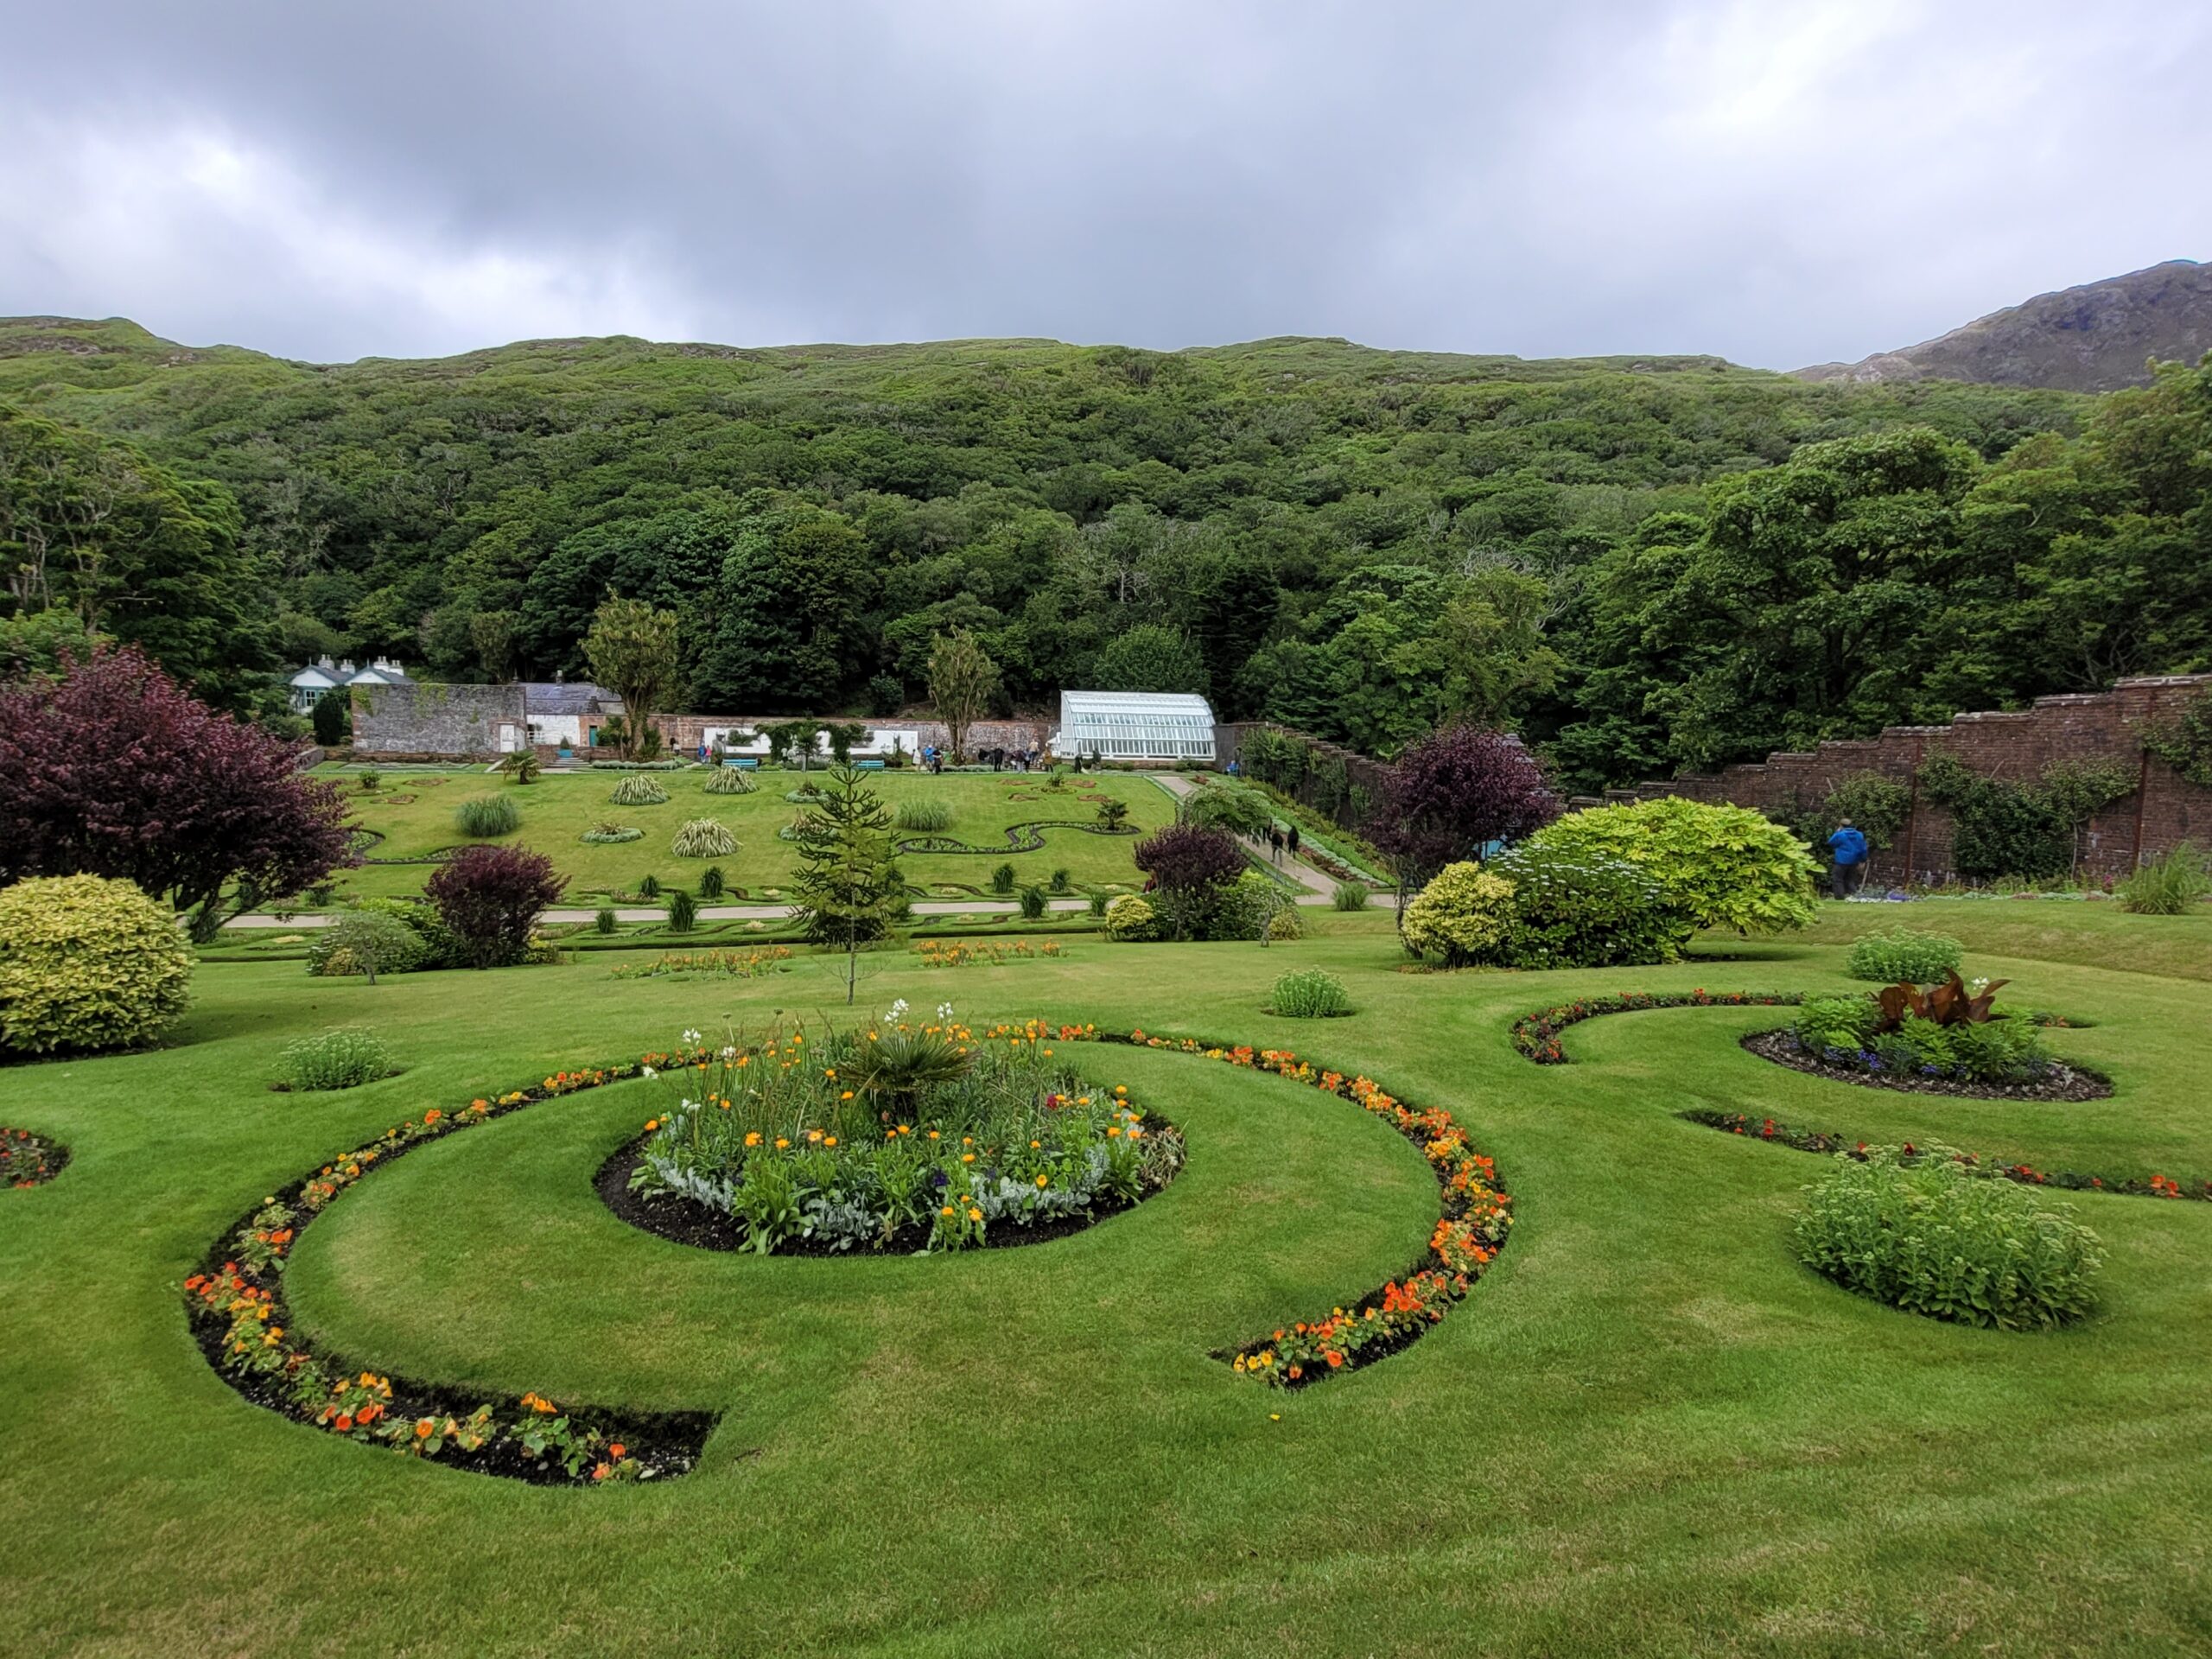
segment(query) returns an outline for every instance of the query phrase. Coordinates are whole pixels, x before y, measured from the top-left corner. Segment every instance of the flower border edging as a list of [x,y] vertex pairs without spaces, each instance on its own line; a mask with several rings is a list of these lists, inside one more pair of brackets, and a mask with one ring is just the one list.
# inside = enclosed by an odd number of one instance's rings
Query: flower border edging
[[1525,1058],[1538,1065],[1571,1064],[1559,1039],[1559,1033],[1572,1025],[1602,1015],[1650,1009],[1694,1007],[1796,1006],[1804,1001],[1804,992],[1743,992],[1712,993],[1699,988],[1687,993],[1623,993],[1583,999],[1524,1014],[1515,1020],[1510,1031],[1514,1046]]

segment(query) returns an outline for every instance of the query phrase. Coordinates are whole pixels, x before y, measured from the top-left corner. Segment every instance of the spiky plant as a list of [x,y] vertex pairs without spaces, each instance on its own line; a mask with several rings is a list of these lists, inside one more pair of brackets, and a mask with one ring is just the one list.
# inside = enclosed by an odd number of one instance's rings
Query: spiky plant
[[616,804],[634,805],[665,804],[670,798],[663,785],[651,776],[634,772],[625,775],[617,784],[609,797],[610,801]]
[[726,766],[717,766],[710,771],[704,785],[704,792],[715,795],[744,794],[753,792],[757,785],[746,769]]
[[738,843],[727,827],[715,819],[702,817],[688,821],[678,829],[671,841],[671,851],[677,856],[689,858],[732,856],[738,849]]

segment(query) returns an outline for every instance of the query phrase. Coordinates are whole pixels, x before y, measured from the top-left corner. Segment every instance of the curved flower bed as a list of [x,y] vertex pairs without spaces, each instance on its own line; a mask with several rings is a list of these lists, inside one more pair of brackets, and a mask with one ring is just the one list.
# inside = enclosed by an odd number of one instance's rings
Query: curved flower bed
[[208,1361],[242,1397],[345,1439],[491,1473],[542,1482],[583,1484],[673,1477],[691,1468],[715,1419],[702,1414],[648,1414],[613,1408],[561,1408],[537,1392],[488,1400],[342,1365],[296,1333],[283,1294],[283,1271],[302,1231],[370,1172],[425,1142],[458,1133],[530,1104],[632,1077],[660,1057],[636,1063],[560,1072],[493,1099],[480,1097],[450,1113],[434,1108],[280,1189],[228,1230],[183,1287],[193,1329]]
[[926,835],[906,837],[895,842],[895,850],[902,854],[925,855],[1002,855],[1007,853],[1033,853],[1045,849],[1044,830],[1060,828],[1100,836],[1133,836],[1141,832],[1133,825],[1104,825],[1095,822],[1068,820],[1036,820],[1014,823],[1005,828],[1003,846],[979,847],[945,835]]
[[1436,1325],[1472,1288],[1511,1236],[1511,1197],[1497,1185],[1493,1160],[1474,1151],[1461,1127],[1444,1109],[1408,1107],[1364,1077],[1319,1069],[1288,1051],[1204,1044],[1195,1039],[1164,1039],[1136,1030],[1122,1039],[1137,1046],[1186,1053],[1274,1074],[1352,1102],[1384,1120],[1421,1150],[1441,1188],[1442,1211],[1424,1256],[1397,1279],[1323,1315],[1282,1327],[1223,1355],[1237,1372],[1279,1387],[1300,1387],[1395,1353]]
[[0,1187],[29,1188],[54,1179],[70,1160],[68,1148],[35,1131],[0,1125]]
[[[2212,1201],[2212,1178],[2186,1184],[2159,1173],[2145,1177],[2108,1178],[2071,1171],[2039,1169],[2023,1162],[2009,1165],[1985,1164],[1979,1154],[1955,1154],[1959,1160],[2019,1183],[2067,1191],[2104,1192],[2160,1198]],[[1871,1144],[1833,1131],[1812,1129],[1770,1118],[1754,1118],[1745,1114],[1696,1109],[1679,1114],[1685,1122],[1792,1149],[1828,1155],[1842,1154],[1864,1160]],[[1909,1141],[1901,1148],[1908,1157],[1916,1154],[1914,1144]]]
[[1569,1064],[1558,1034],[1569,1026],[1603,1015],[1649,1009],[1693,1007],[1796,1006],[1805,999],[1802,992],[1709,992],[1700,988],[1681,994],[1624,993],[1581,1000],[1522,1015],[1510,1027],[1513,1045],[1526,1058],[1539,1065]]

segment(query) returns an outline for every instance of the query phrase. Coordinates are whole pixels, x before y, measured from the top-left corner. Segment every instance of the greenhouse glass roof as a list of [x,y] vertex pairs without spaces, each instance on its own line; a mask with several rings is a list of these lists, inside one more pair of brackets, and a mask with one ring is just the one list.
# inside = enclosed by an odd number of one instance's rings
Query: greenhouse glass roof
[[1062,692],[1060,728],[1052,741],[1055,752],[1063,754],[1095,754],[1107,759],[1211,760],[1214,753],[1214,715],[1205,699],[1195,695],[1070,690]]

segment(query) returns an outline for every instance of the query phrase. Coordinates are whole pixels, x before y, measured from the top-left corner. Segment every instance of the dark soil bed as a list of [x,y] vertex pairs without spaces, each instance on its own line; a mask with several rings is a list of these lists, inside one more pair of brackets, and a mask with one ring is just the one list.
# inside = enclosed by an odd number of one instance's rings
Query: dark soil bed
[[2085,1069],[2057,1062],[2045,1077],[2014,1084],[1986,1084],[1949,1079],[1874,1073],[1855,1068],[1828,1065],[1799,1050],[1789,1030],[1779,1029],[1745,1036],[1740,1046],[1760,1058],[1799,1071],[1856,1085],[1897,1091],[1977,1098],[2079,1102],[2107,1097],[2113,1092],[2110,1080]]
[[[689,1247],[734,1252],[747,1248],[743,1227],[734,1217],[684,1197],[634,1192],[628,1183],[642,1160],[642,1148],[649,1135],[640,1135],[603,1163],[594,1179],[601,1199],[620,1220],[645,1231]],[[1027,1227],[1000,1226],[987,1231],[982,1249],[1017,1248],[1065,1237],[1135,1206],[1118,1200],[1102,1198],[1089,1214]],[[788,1241],[777,1246],[773,1255],[855,1257],[917,1253],[927,1244],[929,1229],[912,1226],[897,1232],[874,1249],[836,1249],[803,1239]],[[1171,1127],[1155,1115],[1147,1115],[1147,1126]]]

